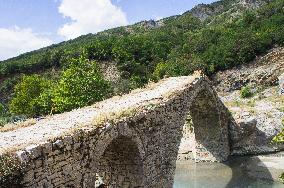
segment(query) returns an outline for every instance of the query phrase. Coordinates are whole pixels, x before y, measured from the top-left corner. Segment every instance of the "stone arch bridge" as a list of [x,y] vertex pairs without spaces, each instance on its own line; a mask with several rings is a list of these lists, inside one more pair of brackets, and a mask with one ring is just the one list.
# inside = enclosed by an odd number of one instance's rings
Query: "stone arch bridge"
[[[96,187],[103,183],[111,187],[172,187],[176,161],[181,140],[183,127],[190,118],[190,127],[195,138],[195,144],[192,148],[195,160],[216,161],[225,161],[230,153],[228,133],[229,114],[205,76],[197,75],[185,77],[168,78],[142,89],[136,90],[124,96],[111,98],[88,107],[38,120],[31,125],[6,132],[0,133],[0,152],[4,157],[6,153],[15,154],[23,166],[22,170],[2,175],[15,180],[3,182],[6,187]],[[20,183],[15,185],[15,181]]]

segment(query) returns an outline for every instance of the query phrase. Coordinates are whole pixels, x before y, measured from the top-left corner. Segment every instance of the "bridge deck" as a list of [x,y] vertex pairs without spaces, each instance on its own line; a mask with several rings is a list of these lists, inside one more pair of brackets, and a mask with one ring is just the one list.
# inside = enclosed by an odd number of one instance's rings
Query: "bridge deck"
[[89,124],[97,117],[104,113],[117,113],[125,109],[138,106],[142,106],[156,100],[161,100],[172,93],[184,89],[198,78],[197,76],[187,76],[183,77],[174,77],[165,79],[156,84],[150,85],[144,89],[136,90],[126,95],[119,97],[117,96],[95,104],[91,106],[71,111],[66,113],[55,115],[39,120],[33,126],[19,128],[15,130],[7,132],[0,132],[0,154],[13,149],[21,149],[29,145],[36,144],[46,141],[49,139],[63,135],[69,131],[75,129],[81,125],[85,125]]

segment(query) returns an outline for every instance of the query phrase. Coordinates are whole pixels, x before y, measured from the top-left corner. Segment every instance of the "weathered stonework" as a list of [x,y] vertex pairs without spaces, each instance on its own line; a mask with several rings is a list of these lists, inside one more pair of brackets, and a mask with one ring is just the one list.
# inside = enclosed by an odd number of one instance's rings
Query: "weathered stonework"
[[[79,126],[73,131],[68,134],[64,133],[54,139],[41,141],[37,144],[19,148],[17,152],[19,157],[26,166],[23,170],[23,175],[22,187],[96,187],[103,183],[111,187],[172,187],[176,161],[184,127],[189,115],[192,120],[192,128],[196,143],[193,147],[194,158],[198,161],[225,161],[230,153],[228,138],[228,127],[230,118],[226,109],[205,76],[192,77],[170,78],[154,87],[144,91],[143,96],[153,92],[159,92],[165,83],[175,79],[179,82],[184,81],[181,88],[165,93],[161,93],[160,97],[153,98],[134,105],[135,109],[126,116],[117,116],[117,119],[104,119],[104,121],[94,121],[101,115],[98,114],[89,121]],[[61,118],[60,114],[54,118],[52,122],[57,118]]]

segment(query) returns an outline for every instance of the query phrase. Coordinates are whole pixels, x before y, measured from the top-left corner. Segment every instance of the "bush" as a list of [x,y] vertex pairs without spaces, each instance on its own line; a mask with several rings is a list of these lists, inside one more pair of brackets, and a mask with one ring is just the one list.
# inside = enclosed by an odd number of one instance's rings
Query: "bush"
[[243,98],[248,98],[252,96],[253,94],[251,90],[248,86],[244,86],[246,87],[242,87],[240,92],[240,96]]
[[175,76],[182,76],[190,74],[191,72],[190,68],[188,67],[189,63],[186,61],[182,59],[179,59],[179,61],[171,61],[158,63],[152,75],[152,80],[156,81],[163,78],[163,77],[168,76],[172,77]]

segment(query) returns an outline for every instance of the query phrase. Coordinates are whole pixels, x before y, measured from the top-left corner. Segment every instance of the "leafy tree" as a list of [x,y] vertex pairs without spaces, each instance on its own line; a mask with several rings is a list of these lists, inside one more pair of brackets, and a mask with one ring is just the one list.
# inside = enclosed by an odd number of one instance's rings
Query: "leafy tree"
[[51,82],[43,78],[38,75],[32,75],[30,76],[24,76],[21,81],[21,82],[16,85],[14,90],[15,94],[14,98],[10,101],[9,108],[10,112],[18,115],[23,114],[27,114],[25,115],[32,116],[39,115],[38,112],[38,107],[37,100],[38,98],[45,89],[50,87],[51,83]]
[[[87,60],[85,53],[77,59],[73,59],[68,68],[64,70],[57,86],[54,91],[54,98],[51,99],[54,104],[54,112],[62,112],[89,105],[97,101],[103,100],[106,96],[110,94],[110,86],[108,82],[104,80],[102,76],[98,70],[97,63]],[[47,95],[41,97],[49,97],[48,93]]]

